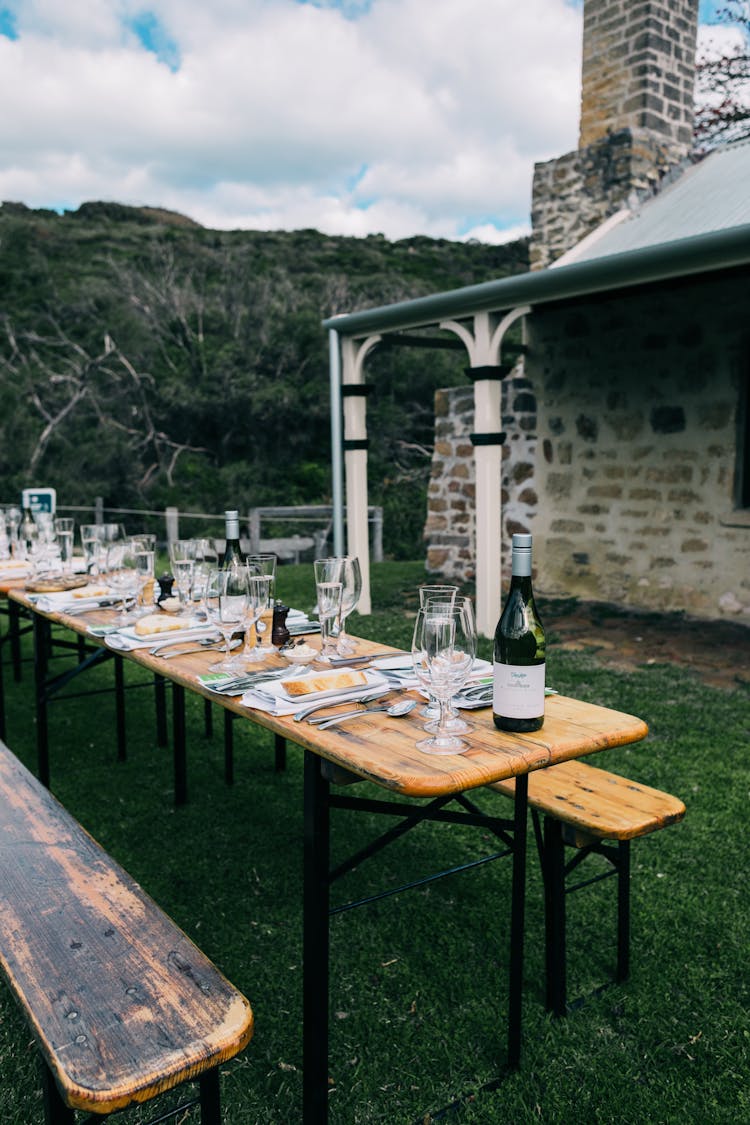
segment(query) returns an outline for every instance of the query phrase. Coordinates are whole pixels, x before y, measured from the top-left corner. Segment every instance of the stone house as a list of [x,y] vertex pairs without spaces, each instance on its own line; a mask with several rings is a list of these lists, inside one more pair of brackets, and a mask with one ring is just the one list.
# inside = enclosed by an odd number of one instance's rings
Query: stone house
[[[534,533],[536,584],[538,591],[710,618],[728,615],[750,624],[750,198],[750,143],[731,145],[697,161],[690,152],[698,0],[585,0],[581,131],[577,151],[535,168],[532,205],[531,273],[327,322],[340,344],[350,552],[367,553],[355,526],[366,495],[366,423],[363,367],[368,353],[386,333],[451,332],[465,343],[472,386],[450,388],[437,394],[435,448],[425,534],[429,572],[455,578],[476,577],[479,629],[489,634],[498,616],[510,533],[524,529]],[[518,359],[509,354],[508,342],[521,324],[524,354]]]

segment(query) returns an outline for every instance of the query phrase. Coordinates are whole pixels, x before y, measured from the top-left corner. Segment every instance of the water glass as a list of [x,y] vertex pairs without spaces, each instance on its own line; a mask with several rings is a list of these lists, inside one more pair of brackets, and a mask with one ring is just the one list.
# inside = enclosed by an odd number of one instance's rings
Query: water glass
[[193,595],[195,568],[195,558],[174,558],[172,562],[172,572],[180,603],[183,609],[188,608],[192,601]]
[[60,554],[63,574],[68,574],[72,572],[72,563],[75,520],[69,517],[61,517],[55,519],[54,526],[58,544],[60,549]]
[[342,570],[343,586],[340,625],[338,633],[337,649],[340,654],[345,655],[353,653],[356,647],[348,638],[346,634],[346,619],[359,602],[362,590],[362,579],[359,558],[345,555],[342,559]]
[[337,655],[337,637],[343,594],[343,559],[339,557],[314,560],[317,602],[317,610],[321,628],[321,660],[329,661]]
[[211,671],[230,672],[234,670],[230,657],[231,634],[244,628],[248,609],[248,577],[246,568],[223,570],[213,567],[208,574],[205,590],[204,605],[208,620],[219,629],[225,644],[224,659],[210,666]]
[[[266,652],[259,644],[258,624],[264,613],[268,610],[271,598],[271,576],[249,572],[248,577],[248,616],[246,626],[246,647],[242,659],[249,663],[266,660]],[[254,643],[250,640],[253,635],[255,639]],[[277,651],[271,646],[273,652]]]
[[417,748],[425,753],[439,755],[462,754],[469,746],[447,728],[449,702],[467,680],[474,662],[476,647],[476,632],[473,616],[468,610],[466,603],[448,610],[443,607],[420,609],[417,615],[412,644],[412,658],[414,670],[420,683],[437,699],[440,709],[440,716],[431,736],[416,743]]
[[269,577],[269,595],[268,602],[256,625],[258,651],[267,656],[275,651],[271,641],[272,612],[275,596],[277,557],[274,553],[259,553],[246,556],[246,562],[250,573]]

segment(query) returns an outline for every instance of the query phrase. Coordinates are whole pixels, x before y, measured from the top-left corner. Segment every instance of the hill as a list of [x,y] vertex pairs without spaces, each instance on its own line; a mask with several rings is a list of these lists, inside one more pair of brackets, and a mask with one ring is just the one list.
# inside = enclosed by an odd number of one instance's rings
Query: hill
[[[329,495],[328,343],[320,323],[324,317],[489,280],[529,268],[526,241],[497,246],[416,237],[393,242],[377,235],[364,238],[330,237],[314,230],[284,232],[208,230],[182,215],[154,208],[93,201],[63,215],[7,202],[0,207],[0,479],[3,498],[14,499],[25,484],[53,484],[63,503],[84,503],[99,494],[111,505],[158,508],[174,502],[184,509],[212,511],[234,506],[325,501]],[[368,403],[372,499],[386,508],[386,549],[403,556],[418,547],[432,438],[433,390],[462,381],[463,353],[385,349],[367,363],[377,390]]]

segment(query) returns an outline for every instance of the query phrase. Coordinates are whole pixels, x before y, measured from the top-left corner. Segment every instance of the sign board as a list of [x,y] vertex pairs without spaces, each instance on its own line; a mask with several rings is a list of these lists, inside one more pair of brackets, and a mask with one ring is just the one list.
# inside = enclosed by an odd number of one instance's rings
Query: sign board
[[56,508],[56,490],[53,488],[29,488],[22,491],[22,508],[30,510],[32,514],[36,512],[47,512],[54,515]]

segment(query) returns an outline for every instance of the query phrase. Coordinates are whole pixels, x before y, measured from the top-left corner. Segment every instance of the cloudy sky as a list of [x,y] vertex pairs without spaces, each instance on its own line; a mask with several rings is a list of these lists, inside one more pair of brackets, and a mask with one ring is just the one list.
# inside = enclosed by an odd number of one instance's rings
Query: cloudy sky
[[[38,207],[74,209],[88,199],[171,207],[212,228],[296,229],[310,226],[329,233],[359,235],[380,232],[393,239],[417,234],[498,242],[528,231],[532,165],[577,147],[583,0],[0,0],[0,198]],[[702,17],[710,20],[713,5],[703,0]]]

